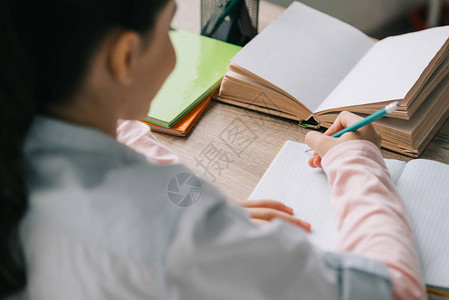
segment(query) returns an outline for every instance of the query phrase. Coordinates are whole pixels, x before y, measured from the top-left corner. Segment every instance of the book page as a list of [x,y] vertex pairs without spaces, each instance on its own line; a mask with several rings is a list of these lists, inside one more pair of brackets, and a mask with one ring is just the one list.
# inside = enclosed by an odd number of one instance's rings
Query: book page
[[[441,114],[444,114],[446,110],[446,106],[441,104],[448,100],[443,95],[447,92],[449,85],[449,76],[446,76],[434,90],[409,120],[398,119],[394,118],[381,118],[374,123],[386,128],[391,128],[397,131],[403,132],[405,134],[412,136],[413,132],[420,132],[415,134],[414,141],[418,146],[421,139],[426,138],[426,131],[421,134],[422,130],[417,130],[421,126],[432,127],[436,121],[440,119]],[[427,124],[423,125],[425,121]]]
[[445,26],[387,38],[376,43],[319,107],[314,111],[317,112],[342,107],[387,101],[403,99],[417,81],[425,69],[445,43],[449,36],[449,26]]
[[[331,189],[326,176],[321,169],[314,169],[308,166],[309,155],[304,152],[310,147],[304,144],[291,141],[287,141],[279,152],[250,196],[248,200],[266,199],[270,199],[279,201],[293,208],[295,216],[304,221],[311,223],[312,230],[309,236],[312,243],[325,250],[331,251],[335,249],[338,238],[337,228],[332,209],[330,205],[331,193]],[[387,165],[394,182],[398,181],[406,162],[395,160],[386,160]]]
[[363,33],[351,26],[332,17],[313,9],[298,2],[293,2],[285,12],[260,33],[237,54],[231,61],[235,64],[274,84],[301,102],[313,112],[356,64],[367,51],[375,43]]
[[415,235],[423,273],[425,281],[428,285],[443,287],[449,287],[449,186],[449,166],[442,163],[429,160],[419,159],[408,162],[397,186],[399,192],[403,198],[412,226]]

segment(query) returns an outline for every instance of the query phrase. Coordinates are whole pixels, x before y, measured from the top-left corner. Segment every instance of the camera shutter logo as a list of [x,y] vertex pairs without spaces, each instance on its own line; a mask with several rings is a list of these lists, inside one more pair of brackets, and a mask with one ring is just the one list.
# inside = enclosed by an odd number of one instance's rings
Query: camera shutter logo
[[200,180],[192,173],[187,172],[183,172],[174,176],[170,181],[167,188],[167,192],[169,200],[175,205],[181,207],[189,207],[193,205],[200,200],[202,189]]

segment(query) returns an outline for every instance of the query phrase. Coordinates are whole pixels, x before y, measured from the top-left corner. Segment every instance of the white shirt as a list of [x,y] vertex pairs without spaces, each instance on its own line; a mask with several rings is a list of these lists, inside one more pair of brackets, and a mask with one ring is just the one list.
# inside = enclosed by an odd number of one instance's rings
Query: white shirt
[[[180,164],[162,166],[148,160],[139,153],[96,130],[45,117],[37,117],[28,136],[24,152],[26,179],[29,196],[29,209],[21,225],[21,238],[27,264],[28,286],[20,297],[27,299],[193,299],[379,299],[391,299],[391,282],[386,266],[378,261],[351,254],[324,253],[310,244],[304,231],[297,227],[278,220],[261,227],[252,224],[243,209],[231,203],[211,184],[196,177],[191,177],[193,186],[201,186],[199,200],[191,207],[179,207],[171,202],[168,191],[174,191],[173,179],[192,172]],[[183,186],[178,194],[184,195],[189,191]]]

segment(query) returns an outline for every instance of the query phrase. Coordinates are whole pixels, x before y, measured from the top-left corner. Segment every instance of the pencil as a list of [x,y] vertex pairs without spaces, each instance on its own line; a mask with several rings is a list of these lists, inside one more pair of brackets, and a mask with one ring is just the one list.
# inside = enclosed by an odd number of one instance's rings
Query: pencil
[[349,132],[353,132],[364,126],[365,126],[383,117],[388,114],[390,114],[396,111],[399,106],[399,102],[395,101],[385,106],[385,107],[354,124],[332,135],[331,137],[337,138],[344,134],[345,133]]
[[[399,107],[399,103],[400,102],[396,101],[387,105],[383,108],[372,114],[368,116],[356,123],[330,136],[336,138],[337,138],[348,132],[353,132],[364,126],[365,126],[383,117],[388,114],[390,114],[396,111]],[[308,152],[312,150],[313,149],[309,149],[304,152]]]

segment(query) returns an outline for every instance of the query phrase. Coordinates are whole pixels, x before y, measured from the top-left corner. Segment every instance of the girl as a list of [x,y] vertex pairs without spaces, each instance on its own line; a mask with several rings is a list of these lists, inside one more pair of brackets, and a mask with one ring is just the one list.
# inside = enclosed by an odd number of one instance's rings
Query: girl
[[[118,136],[150,156],[149,160],[129,147],[117,141],[117,120],[141,120],[148,110],[150,102],[174,67],[175,57],[168,33],[175,6],[174,0],[111,0],[106,3],[98,0],[1,0],[0,105],[1,134],[0,159],[0,298],[23,299],[338,299],[424,299],[425,295],[411,230],[401,201],[390,179],[378,148],[379,138],[370,126],[336,139],[317,133],[307,134],[306,141],[318,154],[309,161],[311,167],[323,167],[333,188],[332,202],[340,231],[337,253],[325,253],[309,244],[306,234],[298,227],[277,219],[259,228],[249,221],[249,214],[236,205],[226,201],[224,196],[209,183],[200,180],[202,188],[201,200],[189,209],[176,207],[167,199],[166,186],[173,177],[189,170],[179,164],[157,164],[169,154],[145,134],[137,141],[126,135],[132,122],[121,123]],[[326,134],[331,134],[357,121],[354,115],[342,114]],[[151,149],[141,149],[151,143]]]

